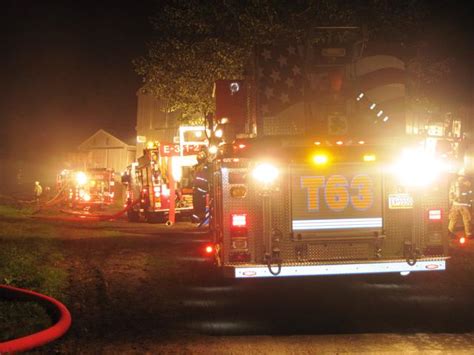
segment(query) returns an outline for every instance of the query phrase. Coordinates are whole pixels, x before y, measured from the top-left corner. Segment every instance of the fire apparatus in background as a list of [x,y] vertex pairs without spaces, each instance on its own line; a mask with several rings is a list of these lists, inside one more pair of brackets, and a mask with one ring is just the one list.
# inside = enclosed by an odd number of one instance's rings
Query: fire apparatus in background
[[63,170],[58,177],[57,182],[58,190],[63,190],[66,203],[69,207],[81,209],[88,208],[96,208],[101,209],[114,203],[115,193],[115,186],[114,173],[113,169],[99,168],[96,169],[92,168],[85,171],[67,170]]
[[308,44],[303,48],[298,43],[287,43],[257,48],[255,76],[244,80],[220,80],[215,86],[216,110],[215,124],[226,122],[225,126],[227,143],[209,160],[212,197],[210,226],[214,243],[206,248],[227,277],[241,278],[380,273],[391,272],[405,274],[416,271],[444,270],[446,266],[450,174],[458,169],[456,147],[462,139],[458,120],[442,126],[411,123],[405,108],[404,62],[388,51],[381,52],[365,42],[329,46]]
[[193,211],[192,168],[197,162],[196,157],[203,147],[207,145],[205,130],[203,126],[181,126],[179,130],[179,143],[149,142],[137,162],[133,163],[122,176],[122,182],[127,188],[126,204],[131,206],[127,213],[129,221],[137,222],[142,218],[151,223],[164,223],[169,222],[171,196],[175,194],[175,205],[173,209],[178,217],[190,217]]

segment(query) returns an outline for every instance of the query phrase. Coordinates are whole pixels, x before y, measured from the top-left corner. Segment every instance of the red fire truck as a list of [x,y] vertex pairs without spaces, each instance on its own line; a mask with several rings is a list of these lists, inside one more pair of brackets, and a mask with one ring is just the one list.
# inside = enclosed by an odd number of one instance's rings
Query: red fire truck
[[255,76],[242,80],[223,80],[216,83],[216,122],[225,122],[237,139],[221,147],[211,162],[211,227],[213,242],[205,250],[215,257],[216,264],[228,277],[245,278],[379,273],[402,273],[445,270],[446,265],[450,173],[456,170],[456,161],[436,148],[446,144],[452,148],[456,139],[449,130],[431,137],[425,124],[409,121],[403,104],[405,97],[404,62],[392,54],[378,52],[365,43],[363,48],[344,46],[288,43],[260,47],[256,54]]
[[69,207],[82,209],[85,208],[102,208],[110,205],[114,203],[115,193],[115,189],[114,170],[105,168],[92,168],[85,171],[71,170],[63,170],[59,175],[57,181],[58,189],[64,189],[66,203]]
[[[127,199],[126,204],[131,206],[127,213],[129,221],[138,221],[142,218],[151,223],[165,223],[170,222],[170,208],[173,208],[174,212],[178,218],[190,217],[193,211],[191,174],[193,165],[197,164],[196,157],[202,147],[206,145],[204,127],[200,126],[182,126],[180,130],[180,143],[159,143],[150,142],[140,158],[128,168],[122,177],[122,181],[127,187]],[[171,206],[170,199],[173,194],[175,195],[175,206]]]

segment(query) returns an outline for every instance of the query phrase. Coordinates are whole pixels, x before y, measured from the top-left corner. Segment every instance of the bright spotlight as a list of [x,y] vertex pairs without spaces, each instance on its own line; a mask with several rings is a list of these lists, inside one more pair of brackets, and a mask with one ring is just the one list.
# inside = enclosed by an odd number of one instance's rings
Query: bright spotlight
[[435,181],[441,173],[442,165],[431,155],[420,149],[404,149],[397,162],[392,167],[394,173],[397,177],[400,183],[405,186],[426,186]]
[[88,182],[88,178],[86,174],[84,172],[80,171],[81,172],[77,172],[75,176],[76,180],[76,183],[79,185],[84,185]]
[[270,184],[274,182],[278,177],[279,176],[279,172],[278,168],[271,164],[267,163],[261,163],[256,166],[253,171],[252,176],[258,181],[264,184]]

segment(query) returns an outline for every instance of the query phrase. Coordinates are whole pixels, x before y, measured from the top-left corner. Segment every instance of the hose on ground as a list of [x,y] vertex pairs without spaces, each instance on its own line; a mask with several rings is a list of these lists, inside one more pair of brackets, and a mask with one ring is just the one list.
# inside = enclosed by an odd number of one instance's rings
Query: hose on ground
[[52,311],[58,318],[56,323],[50,327],[37,333],[0,343],[0,353],[10,353],[27,351],[54,341],[64,335],[70,327],[71,323],[71,316],[69,311],[62,303],[51,297],[32,291],[5,285],[0,285],[0,297],[11,299],[18,299],[42,303],[41,304]]
[[110,215],[100,214],[82,214],[75,217],[69,217],[47,216],[35,216],[34,218],[42,219],[47,220],[53,220],[69,222],[97,221],[104,221],[113,220],[118,218],[124,214],[135,205],[139,203],[141,199],[137,199],[132,203],[128,205],[123,209],[115,213]]

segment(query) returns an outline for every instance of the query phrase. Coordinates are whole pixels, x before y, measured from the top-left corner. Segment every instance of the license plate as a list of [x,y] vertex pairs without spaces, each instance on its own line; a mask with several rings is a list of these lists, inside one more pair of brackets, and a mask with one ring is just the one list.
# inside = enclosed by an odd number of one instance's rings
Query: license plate
[[388,198],[389,202],[389,209],[409,209],[413,208],[413,197],[409,194],[405,193],[402,193],[398,194],[389,194]]

